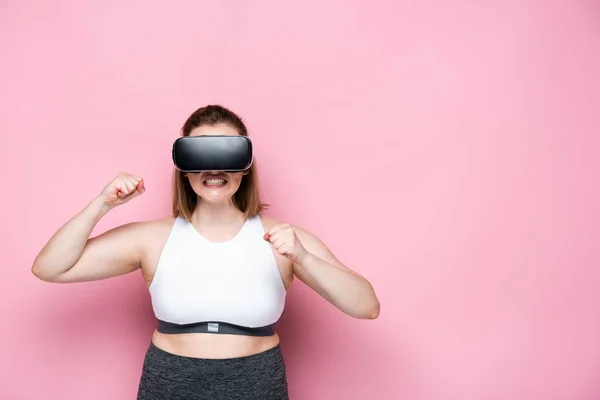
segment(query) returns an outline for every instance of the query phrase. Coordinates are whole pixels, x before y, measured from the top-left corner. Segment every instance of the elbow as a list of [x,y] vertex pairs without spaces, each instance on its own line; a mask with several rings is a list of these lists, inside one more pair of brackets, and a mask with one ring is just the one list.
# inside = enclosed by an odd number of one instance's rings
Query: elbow
[[370,307],[365,316],[365,319],[369,319],[373,320],[378,318],[380,313],[380,304],[377,300],[374,305],[371,307]]
[[49,275],[46,270],[39,262],[35,262],[32,266],[31,268],[31,272],[34,276],[42,281],[47,282],[53,282],[55,281],[53,276]]
[[368,286],[370,290],[364,294],[359,302],[356,306],[354,316],[355,318],[373,320],[378,318],[380,314],[380,304],[379,300],[372,287],[370,283],[367,282]]
[[43,269],[38,263],[34,263],[32,267],[31,268],[31,273],[37,278],[43,281],[47,281],[48,279],[44,274]]
[[380,314],[380,303],[376,298],[373,303],[367,307],[363,306],[360,312],[356,312],[352,315],[357,319],[372,320],[377,319]]
[[380,314],[380,303],[378,298],[373,288],[369,282],[370,291],[367,302],[368,306],[364,312],[363,319],[369,319],[373,320],[378,318]]
[[377,319],[379,317],[380,313],[380,304],[378,301],[376,307],[371,317],[371,319]]

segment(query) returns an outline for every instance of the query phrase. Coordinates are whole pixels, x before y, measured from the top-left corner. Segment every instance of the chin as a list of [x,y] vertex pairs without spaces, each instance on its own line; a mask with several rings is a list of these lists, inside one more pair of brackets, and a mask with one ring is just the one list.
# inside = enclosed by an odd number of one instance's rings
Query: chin
[[218,196],[220,197],[201,195],[199,196],[201,200],[202,201],[206,203],[217,204],[223,204],[230,203],[232,199],[232,196],[225,196],[227,197]]
[[218,191],[206,190],[204,187],[203,190],[196,191],[197,195],[205,202],[217,204],[222,203],[226,203],[230,202],[235,192],[216,190]]

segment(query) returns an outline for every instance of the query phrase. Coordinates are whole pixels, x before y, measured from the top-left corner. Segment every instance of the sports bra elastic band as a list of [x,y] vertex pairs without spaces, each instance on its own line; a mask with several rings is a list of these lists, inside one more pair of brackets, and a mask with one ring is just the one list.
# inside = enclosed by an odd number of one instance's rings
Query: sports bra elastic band
[[215,321],[216,322],[202,322],[186,324],[179,324],[163,321],[159,319],[158,322],[158,332],[169,334],[198,333],[232,334],[254,336],[272,336],[275,332],[275,324],[254,328],[246,327],[228,323]]

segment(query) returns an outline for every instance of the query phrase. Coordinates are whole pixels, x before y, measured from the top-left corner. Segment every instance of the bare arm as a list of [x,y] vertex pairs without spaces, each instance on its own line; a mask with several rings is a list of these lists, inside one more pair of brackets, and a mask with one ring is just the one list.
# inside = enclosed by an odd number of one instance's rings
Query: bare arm
[[32,273],[41,280],[59,283],[98,280],[131,272],[140,267],[143,238],[143,223],[133,223],[120,226],[90,239],[91,233],[101,218],[114,207],[130,200],[144,191],[141,178],[121,173],[104,189],[101,195],[94,199],[83,209],[62,226],[51,238],[36,257],[32,267]]
[[294,274],[302,281],[342,311],[353,317],[367,319],[374,319],[379,316],[380,305],[373,288],[369,281],[340,262],[332,253],[323,242],[311,233],[296,227],[296,231],[299,238],[306,250],[305,256],[301,258],[299,262],[294,264]]
[[351,270],[338,260],[324,243],[313,234],[301,228],[287,224],[283,224],[269,230],[265,239],[271,242],[274,248],[281,254],[289,258],[293,265],[294,274],[304,283],[336,307],[348,315],[356,318],[367,319],[374,319],[379,316],[380,308],[380,303],[370,282],[359,274]]

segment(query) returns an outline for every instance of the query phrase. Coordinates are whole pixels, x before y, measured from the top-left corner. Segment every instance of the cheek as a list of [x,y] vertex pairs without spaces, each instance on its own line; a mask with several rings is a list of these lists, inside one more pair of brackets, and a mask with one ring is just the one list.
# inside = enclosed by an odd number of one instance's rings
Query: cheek
[[243,174],[241,173],[236,173],[234,174],[230,174],[228,178],[229,178],[230,183],[232,183],[236,186],[239,186],[240,182],[241,183],[243,176]]
[[204,186],[201,179],[199,174],[189,174],[188,176],[188,180],[190,185],[195,192],[198,193],[202,192],[204,188]]
[[201,181],[200,180],[199,174],[188,174],[187,180],[188,179],[190,184],[192,187],[196,187],[200,185]]

